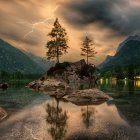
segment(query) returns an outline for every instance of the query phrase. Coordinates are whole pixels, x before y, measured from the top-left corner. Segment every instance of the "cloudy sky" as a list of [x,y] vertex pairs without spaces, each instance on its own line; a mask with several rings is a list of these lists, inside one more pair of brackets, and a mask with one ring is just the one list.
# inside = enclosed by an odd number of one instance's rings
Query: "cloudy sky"
[[107,55],[114,55],[119,44],[121,42],[130,35],[140,34],[140,0],[52,0],[0,0],[0,38],[10,43],[16,47],[33,53],[39,56],[44,57],[46,53],[45,46],[48,39],[49,39],[47,35],[51,29],[53,23],[57,16],[61,24],[67,31],[69,38],[69,45],[70,47],[68,51],[69,53],[61,58],[61,60],[66,60],[73,61],[81,59],[80,52],[81,42],[84,36],[88,34],[94,39],[96,46],[96,50],[98,53],[93,61],[91,60],[92,63],[98,64],[104,60]]

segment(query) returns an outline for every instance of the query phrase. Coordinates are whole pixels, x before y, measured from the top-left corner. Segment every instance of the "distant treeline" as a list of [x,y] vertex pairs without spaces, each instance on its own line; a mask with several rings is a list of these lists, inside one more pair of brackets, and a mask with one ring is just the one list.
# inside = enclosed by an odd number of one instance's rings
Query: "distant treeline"
[[29,79],[33,79],[38,78],[42,75],[40,74],[26,74],[19,72],[10,73],[5,71],[0,71],[0,79],[11,80],[16,80]]
[[115,67],[110,70],[102,71],[100,76],[106,78],[108,78],[113,77],[119,79],[123,79],[127,78],[132,80],[136,79],[134,78],[140,75],[140,69],[135,67],[132,65],[131,66],[125,67],[120,67],[122,66]]

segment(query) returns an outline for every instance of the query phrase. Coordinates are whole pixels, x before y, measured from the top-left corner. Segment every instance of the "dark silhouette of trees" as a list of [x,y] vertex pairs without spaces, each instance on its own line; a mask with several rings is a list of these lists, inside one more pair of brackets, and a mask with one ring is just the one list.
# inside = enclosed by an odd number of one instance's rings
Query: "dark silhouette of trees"
[[130,65],[129,67],[128,65],[128,77],[130,80],[134,80],[135,74],[135,69],[134,65]]
[[83,41],[81,49],[82,53],[81,51],[81,55],[86,57],[87,61],[87,65],[89,61],[89,58],[94,57],[96,56],[94,55],[98,53],[95,51],[95,47],[91,47],[94,45],[93,40],[91,40],[87,35]]
[[115,67],[115,71],[117,80],[122,79],[126,78],[125,77],[124,70],[124,68],[120,66],[116,66],[118,67]]
[[47,42],[46,46],[47,50],[47,54],[46,52],[47,58],[48,60],[56,58],[57,63],[59,63],[59,59],[63,54],[67,53],[67,49],[69,46],[67,45],[68,39],[66,31],[60,24],[58,20],[58,19],[57,17],[55,23],[54,21],[54,26],[49,34],[49,35],[51,38],[51,40]]
[[85,65],[81,67],[82,68],[78,71],[78,75],[81,76],[79,77],[83,79],[83,77],[88,77],[89,79],[89,86],[91,86],[91,83],[97,84],[98,77],[96,73],[97,71],[97,67],[96,69],[95,65],[88,64],[90,65],[85,64]]
[[19,80],[23,79],[21,80],[26,79],[35,79],[40,77],[42,75],[38,74],[27,74],[19,72],[9,73],[11,72],[4,71],[0,71],[0,77],[1,81],[14,80]]

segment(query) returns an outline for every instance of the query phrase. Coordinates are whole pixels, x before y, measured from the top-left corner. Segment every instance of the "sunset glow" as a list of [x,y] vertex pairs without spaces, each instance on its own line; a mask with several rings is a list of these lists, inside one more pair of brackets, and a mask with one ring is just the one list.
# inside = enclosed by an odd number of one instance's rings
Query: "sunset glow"
[[[134,34],[139,34],[139,27],[140,19],[139,21],[140,6],[139,1],[135,0],[134,1],[126,0],[123,1],[119,0],[115,0],[115,2],[110,2],[110,0],[100,1],[95,0],[91,0],[83,1],[85,0],[71,1],[57,0],[52,2],[51,0],[42,0],[41,2],[38,0],[31,0],[27,1],[23,0],[0,0],[0,19],[1,17],[0,26],[0,38],[1,38],[10,43],[16,47],[33,53],[39,56],[45,56],[46,52],[45,45],[48,39],[47,34],[49,33],[53,23],[57,16],[58,17],[63,27],[67,30],[69,38],[69,45],[70,47],[68,51],[69,53],[61,58],[61,60],[69,60],[73,61],[77,60],[81,58],[80,54],[81,40],[85,34],[89,34],[94,38],[96,49],[98,53],[94,60],[91,60],[92,63],[98,64],[104,60],[107,55],[114,55],[119,44],[121,42],[128,36]],[[106,8],[102,9],[102,5],[105,3]],[[136,18],[138,22],[133,22]],[[99,7],[92,11],[95,7]],[[123,6],[123,12],[121,9]],[[89,7],[92,10],[88,10]]]

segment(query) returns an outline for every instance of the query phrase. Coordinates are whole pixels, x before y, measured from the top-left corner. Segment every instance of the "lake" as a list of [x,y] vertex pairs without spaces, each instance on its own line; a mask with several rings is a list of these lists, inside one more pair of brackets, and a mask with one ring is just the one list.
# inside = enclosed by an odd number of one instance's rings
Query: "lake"
[[0,91],[0,106],[6,109],[10,115],[9,117],[0,123],[0,140],[139,140],[140,138],[140,81],[136,81],[132,82],[126,80],[117,82],[111,81],[108,79],[103,80],[98,83],[98,88],[112,96],[115,100],[98,105],[94,105],[78,106],[64,100],[59,100],[48,96],[43,93],[35,91],[29,90],[25,88],[26,82],[18,82],[10,85],[9,89],[5,91]]

